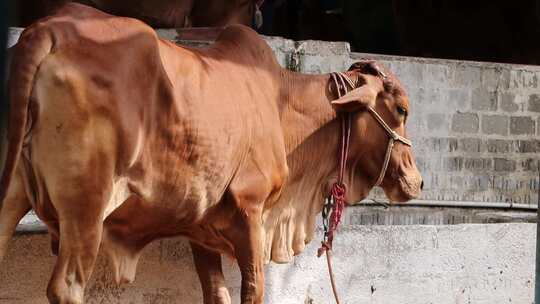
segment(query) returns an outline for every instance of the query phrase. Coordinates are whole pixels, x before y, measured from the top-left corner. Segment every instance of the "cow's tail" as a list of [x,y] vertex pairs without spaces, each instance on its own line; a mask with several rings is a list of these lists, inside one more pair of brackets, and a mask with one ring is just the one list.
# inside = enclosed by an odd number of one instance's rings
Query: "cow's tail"
[[8,86],[8,99],[9,109],[7,117],[7,130],[3,130],[0,134],[5,133],[7,138],[0,141],[7,145],[4,165],[0,179],[0,205],[4,199],[8,189],[9,185],[18,163],[22,149],[25,136],[29,131],[30,127],[28,122],[29,118],[29,110],[30,100],[34,84],[35,77],[40,64],[43,60],[51,51],[53,44],[53,40],[49,32],[40,27],[36,25],[29,28],[22,33],[17,44],[11,49],[12,53],[7,84]]

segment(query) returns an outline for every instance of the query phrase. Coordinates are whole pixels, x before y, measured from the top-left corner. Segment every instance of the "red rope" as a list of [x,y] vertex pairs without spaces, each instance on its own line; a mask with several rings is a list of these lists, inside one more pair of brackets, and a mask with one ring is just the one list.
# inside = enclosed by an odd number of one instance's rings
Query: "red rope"
[[[340,304],[331,262],[331,252],[334,235],[337,230],[340,223],[345,206],[346,188],[344,182],[345,168],[348,155],[351,131],[351,118],[349,113],[342,113],[340,118],[341,122],[341,145],[339,153],[339,169],[338,180],[332,186],[330,193],[323,206],[323,212],[324,238],[318,251],[318,257],[326,253],[329,272],[333,292],[337,304]],[[347,89],[343,75],[334,72],[331,76],[336,86],[338,97],[342,97],[341,88],[346,93]]]
[[331,203],[331,212],[328,225],[328,230],[324,232],[326,234],[321,246],[318,251],[319,258],[325,251],[332,249],[332,245],[335,232],[337,230],[340,223],[345,205],[346,187],[343,181],[344,178],[346,162],[348,154],[351,130],[351,120],[349,114],[342,114],[341,120],[342,124],[341,139],[341,146],[339,158],[339,170],[338,181],[333,184],[328,198]]

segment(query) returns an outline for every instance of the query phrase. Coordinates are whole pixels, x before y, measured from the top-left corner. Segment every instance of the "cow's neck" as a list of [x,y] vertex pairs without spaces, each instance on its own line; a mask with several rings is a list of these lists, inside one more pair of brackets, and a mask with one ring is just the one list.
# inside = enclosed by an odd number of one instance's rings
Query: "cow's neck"
[[335,97],[334,93],[329,90],[329,75],[310,75],[288,72],[284,72],[284,85],[282,113],[283,129],[291,180],[298,180],[306,176],[308,171],[310,176],[316,177],[324,185],[328,179],[333,179],[337,170],[338,159],[337,159],[341,130],[336,113],[330,103]]
[[335,97],[328,87],[330,75],[306,75],[283,71],[279,105],[289,168],[289,178],[283,189],[281,197],[273,208],[269,208],[265,215],[266,244],[265,251],[267,258],[279,262],[289,261],[293,254],[301,252],[307,242],[313,238],[315,220],[322,207],[324,197],[330,183],[335,181],[338,164],[338,153],[340,137],[340,124],[330,103]]

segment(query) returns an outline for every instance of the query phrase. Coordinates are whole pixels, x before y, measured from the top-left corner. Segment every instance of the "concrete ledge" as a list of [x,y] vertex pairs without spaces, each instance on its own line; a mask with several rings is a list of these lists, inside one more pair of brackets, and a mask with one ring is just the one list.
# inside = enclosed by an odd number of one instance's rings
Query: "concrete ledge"
[[[346,208],[343,217],[343,224],[348,225],[446,225],[480,223],[536,223],[537,217],[537,210],[536,205],[511,205],[503,203],[486,203],[437,201],[421,200],[415,200],[405,204],[391,205],[383,201],[378,203],[367,200],[356,205]],[[47,233],[47,228],[36,216],[32,211],[22,219],[17,228],[17,234]],[[317,219],[317,226],[322,227],[320,215]],[[480,205],[493,206],[479,208]],[[513,206],[505,208],[503,206]]]
[[[335,245],[334,267],[343,303],[356,304],[362,303],[383,304],[462,304],[533,303],[534,279],[535,224],[500,224],[496,225],[408,226],[347,226],[338,233]],[[137,279],[132,285],[117,287],[112,283],[111,274],[103,259],[99,260],[88,290],[88,303],[131,303],[136,304],[201,303],[201,294],[188,247],[184,241],[175,239],[156,242],[146,249],[140,263]],[[55,258],[51,256],[48,235],[22,235],[16,237],[12,242],[5,260],[0,265],[0,304],[20,304],[45,303],[45,289]],[[320,234],[293,263],[282,265],[270,264],[266,270],[266,303],[287,304],[323,304],[332,303],[331,290],[327,276],[326,261],[315,257]],[[225,260],[225,273],[234,298],[232,303],[238,303],[240,282],[237,268],[231,260]]]

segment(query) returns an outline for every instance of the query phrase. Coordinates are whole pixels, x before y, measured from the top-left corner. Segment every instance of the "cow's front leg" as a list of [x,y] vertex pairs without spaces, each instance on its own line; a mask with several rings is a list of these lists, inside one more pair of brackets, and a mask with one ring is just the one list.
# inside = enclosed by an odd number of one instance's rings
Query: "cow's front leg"
[[241,304],[262,304],[264,291],[264,267],[262,250],[263,246],[261,238],[262,228],[261,214],[256,212],[239,215],[239,223],[242,228],[239,235],[233,240],[235,253],[241,274],[242,278],[241,291]]
[[242,276],[241,293],[241,304],[263,304],[264,284],[263,248],[262,239],[262,215],[263,199],[260,197],[267,197],[266,192],[263,187],[252,187],[236,189],[234,183],[231,189],[230,196],[237,209],[230,227],[226,232],[226,234],[233,246],[235,256]]
[[264,155],[269,151],[274,151],[267,149],[263,151],[255,151],[252,159],[247,161],[231,182],[224,198],[226,203],[235,208],[234,218],[226,234],[232,244],[242,277],[241,304],[262,304],[264,295],[263,230],[263,221],[262,216],[265,203],[270,204],[276,200],[280,192],[288,171],[284,155],[281,163],[268,162],[276,155]]
[[195,243],[190,242],[195,265],[201,284],[204,300],[204,304],[231,304],[231,299],[228,291],[225,285],[225,282],[222,270],[221,255],[218,253],[207,249]]

